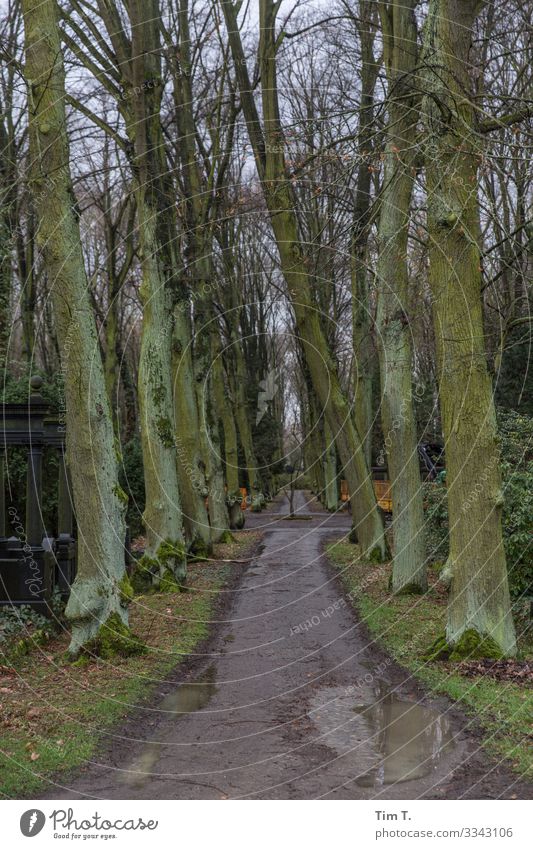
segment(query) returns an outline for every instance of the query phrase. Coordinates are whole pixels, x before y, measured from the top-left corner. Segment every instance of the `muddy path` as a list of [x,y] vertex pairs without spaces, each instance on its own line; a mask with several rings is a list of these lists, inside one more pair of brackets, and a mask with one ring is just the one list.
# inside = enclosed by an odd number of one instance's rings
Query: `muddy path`
[[249,518],[248,526],[264,528],[264,547],[247,569],[233,595],[233,603],[201,658],[186,678],[112,734],[112,742],[96,760],[72,776],[54,782],[40,798],[162,799],[209,798],[391,799],[438,798],[533,798],[533,787],[490,759],[480,750],[480,737],[474,725],[447,699],[429,699],[404,669],[399,668],[370,638],[342,597],[338,583],[322,556],[323,541],[350,529],[347,515],[329,516],[300,492],[295,495],[296,519],[288,520],[286,502],[280,500],[267,512]]

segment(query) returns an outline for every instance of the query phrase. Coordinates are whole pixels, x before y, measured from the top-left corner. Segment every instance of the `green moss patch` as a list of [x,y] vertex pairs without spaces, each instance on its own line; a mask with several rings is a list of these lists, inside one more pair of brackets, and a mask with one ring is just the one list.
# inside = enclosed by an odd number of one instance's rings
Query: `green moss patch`
[[488,635],[481,635],[474,629],[467,629],[454,645],[449,657],[450,661],[456,661],[482,659],[486,658],[495,659],[502,659],[503,653],[493,638]]
[[130,580],[127,574],[124,575],[118,584],[120,599],[122,606],[127,607],[130,605],[134,597],[134,589]]
[[189,556],[197,560],[206,559],[211,555],[211,550],[207,543],[200,537],[196,537],[191,544],[188,552]]
[[96,636],[85,644],[82,649],[83,654],[104,659],[110,659],[116,656],[127,657],[137,654],[145,653],[147,648],[137,636],[133,634],[129,626],[125,624],[118,613],[112,613],[106,622],[101,625]]
[[141,595],[148,592],[154,588],[154,583],[159,571],[159,565],[156,559],[143,555],[136,564],[130,578],[130,582],[135,595]]
[[224,530],[220,537],[219,541],[218,539],[219,544],[230,544],[234,542],[235,540],[234,536],[232,535],[230,530]]
[[160,579],[158,588],[159,592],[167,593],[180,592],[184,589],[185,585],[179,582],[174,574],[170,569],[166,569],[163,575]]

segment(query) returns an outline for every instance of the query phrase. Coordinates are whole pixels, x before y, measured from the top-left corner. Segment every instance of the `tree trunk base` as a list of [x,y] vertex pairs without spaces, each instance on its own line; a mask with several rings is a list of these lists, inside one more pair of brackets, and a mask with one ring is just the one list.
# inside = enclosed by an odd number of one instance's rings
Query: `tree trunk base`
[[445,634],[440,635],[430,646],[422,659],[426,661],[434,661],[439,660],[457,662],[464,660],[491,659],[502,659],[507,655],[491,636],[487,634],[480,634],[475,628],[467,628],[453,645],[449,643]]
[[98,629],[95,635],[81,646],[74,654],[77,659],[95,657],[110,659],[117,656],[124,657],[146,653],[147,647],[130,629],[118,612],[114,612],[108,618]]

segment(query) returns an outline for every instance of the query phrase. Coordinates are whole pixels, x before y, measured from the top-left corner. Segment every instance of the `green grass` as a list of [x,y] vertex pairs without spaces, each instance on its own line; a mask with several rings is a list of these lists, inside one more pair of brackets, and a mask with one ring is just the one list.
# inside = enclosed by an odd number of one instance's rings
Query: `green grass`
[[[391,596],[389,591],[390,565],[376,567],[359,560],[356,547],[346,542],[329,542],[326,548],[328,558],[337,571],[351,602],[372,634],[383,644],[395,659],[433,692],[445,694],[457,702],[464,712],[478,720],[484,736],[483,744],[489,753],[499,759],[505,758],[518,773],[529,778],[533,777],[533,747],[532,743],[533,689],[508,682],[494,680],[487,676],[468,677],[461,674],[457,665],[441,662],[427,663],[420,657],[433,641],[444,631],[446,619],[446,593],[436,581],[436,570],[429,570],[430,587],[424,596]],[[522,641],[519,647],[521,659],[533,658],[531,639]]]
[[[209,634],[211,618],[218,598],[236,567],[220,563],[202,563],[189,566],[189,591],[185,593],[157,593],[136,597],[130,609],[131,629],[150,647],[146,655],[85,663],[71,663],[64,659],[69,637],[66,633],[53,638],[45,645],[36,645],[27,655],[0,667],[0,792],[4,798],[22,798],[37,794],[47,778],[80,765],[93,755],[106,729],[120,733],[120,720],[132,713],[134,706],[148,702],[170,671],[191,654]],[[237,542],[219,547],[219,556],[240,558],[253,548],[261,534],[254,532],[241,534]]]

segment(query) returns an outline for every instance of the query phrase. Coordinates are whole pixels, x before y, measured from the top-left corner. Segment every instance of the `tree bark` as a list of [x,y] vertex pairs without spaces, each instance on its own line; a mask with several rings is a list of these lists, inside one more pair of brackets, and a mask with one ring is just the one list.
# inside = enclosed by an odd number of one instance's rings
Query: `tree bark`
[[407,259],[409,218],[415,157],[416,125],[418,114],[414,82],[417,59],[417,30],[414,15],[417,0],[402,0],[379,7],[382,20],[384,52],[388,83],[388,121],[379,216],[377,273],[378,281],[378,343],[381,377],[381,403],[382,425],[391,483],[393,512],[393,561],[392,588],[394,592],[424,592],[427,588],[424,534],[424,518],[411,380],[413,360],[408,299],[409,281]]
[[327,510],[332,512],[336,510],[338,506],[337,462],[335,444],[327,419],[323,423],[324,445],[323,461],[324,475],[324,486],[323,503]]
[[224,377],[224,371],[219,341],[214,336],[213,351],[213,381],[216,409],[222,423],[224,442],[224,448],[226,491],[226,496],[229,514],[229,524],[231,529],[239,529],[243,527],[245,522],[244,513],[241,508],[242,497],[239,485],[239,470],[237,432],[233,410],[234,408],[229,399]]
[[[486,361],[481,292],[480,226],[477,190],[481,143],[475,133],[469,68],[472,28],[482,4],[474,0],[431,0],[425,30],[422,82],[424,87],[425,157],[427,186],[430,271],[442,420],[445,440],[450,536],[449,572],[451,585],[446,634],[449,645],[468,648],[475,639],[480,653],[500,652],[512,656],[517,649],[511,613],[501,520],[503,498],[492,388]],[[473,483],[483,479],[483,489],[472,498]]]
[[132,28],[131,59],[131,97],[133,120],[127,129],[134,148],[135,194],[138,218],[139,244],[142,273],[141,297],[143,305],[143,319],[138,384],[140,419],[145,482],[146,504],[143,518],[146,528],[147,544],[145,555],[156,563],[161,577],[169,571],[180,584],[186,576],[186,561],[176,455],[176,425],[173,402],[172,361],[173,301],[176,270],[167,221],[172,202],[165,189],[164,176],[167,172],[160,116],[161,96],[160,40],[159,33],[160,10],[158,0],[131,0],[129,11]]
[[373,50],[375,29],[373,17],[375,13],[373,0],[359,0],[360,21],[358,25],[358,33],[361,46],[361,100],[359,114],[358,143],[359,166],[357,172],[351,252],[352,265],[351,271],[353,339],[355,369],[354,380],[354,405],[355,425],[363,444],[366,461],[370,469],[372,460],[372,390],[375,354],[372,338],[372,323],[368,271],[368,244],[371,204],[372,172],[368,165],[373,147],[373,122],[374,92],[379,66],[375,59]]
[[12,326],[10,306],[11,302],[12,276],[12,270],[11,266],[12,260],[11,254],[12,246],[10,235],[9,219],[5,188],[1,186],[0,191],[0,373],[4,381],[7,368],[7,357],[9,344],[10,328]]
[[28,91],[32,193],[39,221],[38,244],[43,252],[52,294],[65,388],[68,461],[71,470],[78,530],[78,570],[65,613],[72,624],[71,652],[75,653],[98,632],[100,626],[111,621],[128,622],[124,594],[125,497],[118,484],[118,464],[115,452],[113,428],[95,322],[89,296],[69,167],[69,148],[66,129],[64,71],[58,27],[59,12],[56,0],[23,0],[26,57],[25,74]]

